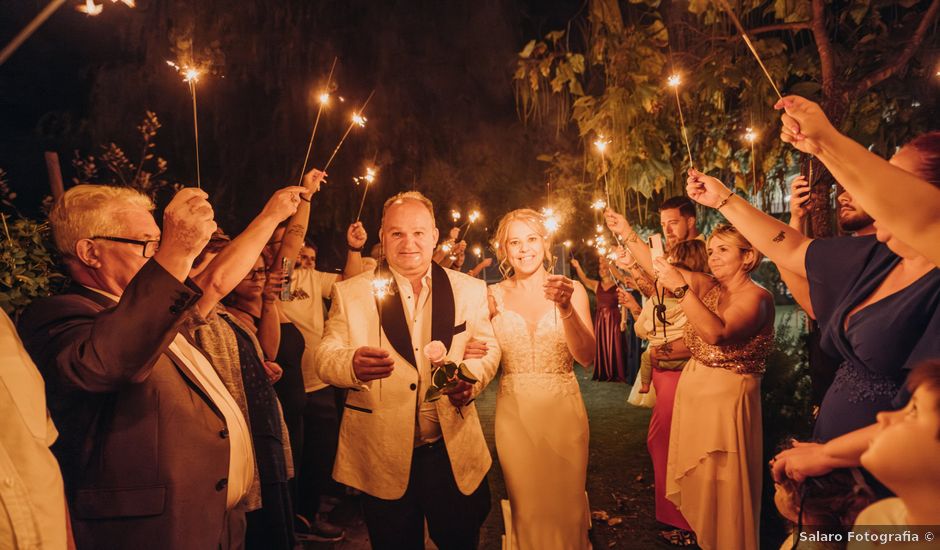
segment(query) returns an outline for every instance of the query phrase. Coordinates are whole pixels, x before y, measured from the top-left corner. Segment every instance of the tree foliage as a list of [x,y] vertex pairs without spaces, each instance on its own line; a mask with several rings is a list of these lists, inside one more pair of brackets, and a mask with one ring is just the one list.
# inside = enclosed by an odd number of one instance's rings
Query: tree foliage
[[[514,82],[520,116],[525,122],[573,136],[543,157],[559,187],[583,198],[586,193],[597,193],[607,175],[614,205],[642,221],[648,216],[648,198],[681,194],[689,161],[681,135],[675,95],[666,82],[669,75],[680,74],[679,98],[685,117],[694,166],[753,194],[772,186],[785,193],[784,176],[799,170],[799,154],[778,141],[778,116],[772,108],[777,96],[725,13],[713,0],[692,0],[689,4],[656,0],[590,0],[583,22],[572,31],[552,31],[541,40],[532,40],[519,52]],[[884,155],[936,122],[937,98],[932,57],[940,44],[938,34],[926,32],[934,26],[940,1],[884,0],[854,0],[824,4],[823,0],[745,0],[733,5],[775,83],[783,92],[803,95],[821,102],[839,126],[851,136]],[[611,141],[606,159],[595,153],[590,145],[600,135]],[[759,135],[753,149],[744,138],[748,127]]]

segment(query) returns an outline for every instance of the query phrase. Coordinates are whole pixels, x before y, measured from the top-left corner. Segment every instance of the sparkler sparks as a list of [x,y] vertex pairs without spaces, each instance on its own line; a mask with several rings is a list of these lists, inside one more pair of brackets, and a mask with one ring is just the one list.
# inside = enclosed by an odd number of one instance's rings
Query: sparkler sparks
[[461,219],[461,214],[460,212],[456,210],[452,210],[450,214],[452,219],[453,220],[455,224]]
[[392,294],[392,278],[379,277],[374,279],[371,284],[373,294],[376,299],[381,300]]
[[86,0],[84,4],[76,6],[76,10],[89,16],[96,16],[103,12],[103,4],[95,4],[93,0]]
[[196,157],[196,182],[197,188],[201,188],[201,168],[198,125],[196,85],[203,71],[192,65],[181,65],[168,60],[165,62],[178,73],[183,76],[183,82],[187,83],[191,94],[192,103],[194,138],[194,142]]
[[591,203],[591,208],[594,210],[603,210],[606,208],[607,204],[605,200],[601,199],[598,199]]
[[482,247],[478,245],[477,245],[472,248],[472,253],[479,259],[482,255]]
[[480,215],[479,211],[474,210],[470,213],[468,217],[469,223],[474,223],[479,219]]
[[569,249],[571,248],[573,244],[571,240],[566,240],[563,242],[563,246],[567,249]]
[[377,169],[374,167],[367,167],[365,175],[353,179],[357,186],[364,181],[364,188],[362,197],[356,219],[357,223],[360,220],[367,192],[370,186],[376,180]]
[[337,60],[335,56],[327,78],[326,86],[326,90],[319,95],[319,104],[315,120],[308,144],[305,156],[299,176],[298,185],[302,184],[304,175],[308,164],[320,118],[324,106],[328,105],[330,97],[329,91],[331,86],[332,76]]
[[330,97],[329,93],[325,92],[322,92],[318,97],[319,104],[326,105],[329,103]]
[[375,91],[374,89],[365,101],[360,109],[351,116],[351,123],[334,149],[323,169],[324,173],[335,158],[342,145],[354,127],[359,126],[360,128],[365,126],[367,119],[362,114],[373,96]]
[[748,127],[744,135],[744,139],[749,143],[752,144],[757,140],[757,135],[752,128]]
[[360,114],[356,113],[352,115],[351,119],[354,124],[360,127],[365,127],[367,119]]
[[559,230],[561,226],[561,221],[559,217],[552,208],[543,208],[541,213],[542,213],[544,219],[543,224],[549,234],[553,234]]
[[606,140],[603,136],[599,136],[593,143],[593,144],[600,154],[601,152],[602,156],[605,152],[607,147],[611,142],[610,140]]
[[679,74],[672,74],[667,80],[667,85],[673,88],[677,88],[681,83],[681,78]]

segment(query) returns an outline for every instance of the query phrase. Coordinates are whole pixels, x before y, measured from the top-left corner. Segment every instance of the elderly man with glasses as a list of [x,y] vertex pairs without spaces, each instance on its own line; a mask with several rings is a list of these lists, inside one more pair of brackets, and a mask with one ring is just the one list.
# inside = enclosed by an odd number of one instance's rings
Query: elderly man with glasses
[[[162,234],[152,215],[153,205],[149,198],[131,189],[82,184],[67,191],[49,214],[55,240],[73,282],[67,293],[35,302],[25,311],[18,328],[26,347],[45,378],[49,408],[61,434],[53,449],[62,466],[75,537],[78,548],[199,549],[240,548],[244,540],[244,511],[240,503],[253,478],[253,450],[245,418],[203,353],[180,328],[203,293],[188,277],[193,262],[217,227],[205,192],[191,188],[180,190],[164,211]],[[296,206],[300,198],[295,192],[289,198]],[[271,219],[271,231],[281,219]]]

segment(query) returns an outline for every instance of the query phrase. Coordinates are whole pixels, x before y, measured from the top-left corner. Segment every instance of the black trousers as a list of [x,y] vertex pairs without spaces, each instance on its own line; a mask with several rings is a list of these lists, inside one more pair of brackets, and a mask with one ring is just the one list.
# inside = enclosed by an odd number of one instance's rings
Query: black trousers
[[432,444],[416,448],[413,456],[408,487],[403,497],[397,500],[384,500],[364,494],[362,502],[365,520],[373,548],[377,550],[393,549],[410,550],[424,550],[424,523],[426,518],[431,539],[442,550],[475,550],[479,542],[479,531],[491,508],[488,480],[484,477],[479,486],[471,495],[463,495],[457,487],[444,441],[442,439]]
[[303,428],[304,432],[302,458],[299,477],[299,503],[294,509],[310,520],[314,520],[319,507],[321,497],[326,495],[341,496],[342,492],[340,486],[331,478],[338,444],[340,419],[337,401],[344,399],[344,390],[330,386],[307,394],[303,415]]

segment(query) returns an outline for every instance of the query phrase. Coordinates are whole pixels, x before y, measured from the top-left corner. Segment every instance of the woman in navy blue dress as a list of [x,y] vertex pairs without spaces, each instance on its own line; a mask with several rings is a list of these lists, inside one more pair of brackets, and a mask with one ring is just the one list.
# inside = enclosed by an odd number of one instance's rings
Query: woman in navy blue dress
[[[908,373],[919,360],[940,357],[940,270],[906,243],[899,241],[875,221],[877,237],[841,237],[829,239],[812,239],[760,211],[730,191],[718,180],[690,169],[687,189],[690,197],[703,205],[715,207],[756,247],[779,266],[809,279],[812,306],[822,331],[822,347],[827,353],[841,357],[842,363],[821,405],[814,434],[817,441],[826,441],[874,423],[877,412],[903,407],[909,398],[903,386]],[[890,161],[940,187],[940,131],[918,137],[900,150]]]

